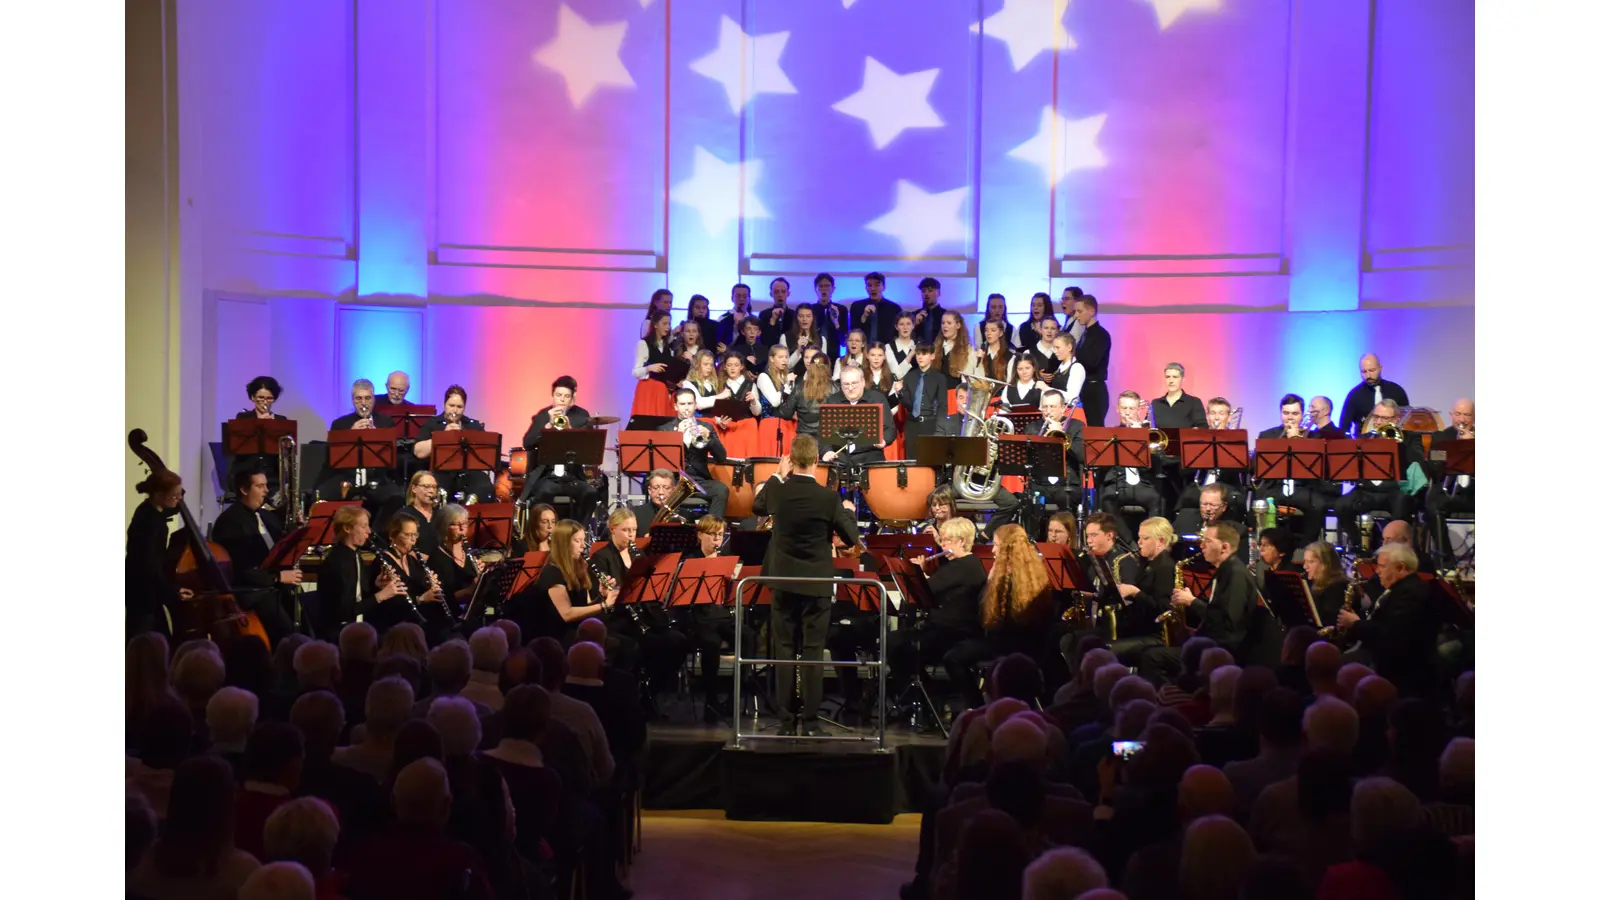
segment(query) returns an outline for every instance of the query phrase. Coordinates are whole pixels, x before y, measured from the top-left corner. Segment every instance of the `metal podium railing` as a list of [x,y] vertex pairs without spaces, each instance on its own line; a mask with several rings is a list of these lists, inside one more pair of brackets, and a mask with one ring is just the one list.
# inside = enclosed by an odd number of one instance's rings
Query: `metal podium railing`
[[[885,727],[887,691],[882,672],[886,644],[888,616],[882,614],[886,598],[883,582],[877,579],[853,578],[757,576],[738,580],[735,587],[734,659],[735,675],[733,680],[734,748],[742,748],[745,738],[785,741],[876,741],[878,750],[887,750]],[[877,591],[879,609],[879,661],[868,661],[748,659],[744,657],[742,645],[745,589],[747,585],[798,585],[802,584],[851,585],[869,586]],[[829,665],[878,669],[877,732],[876,737],[869,735],[825,736],[783,735],[744,732],[742,714],[742,670],[744,665],[764,665],[820,666]],[[769,627],[777,627],[775,613]],[[789,697],[787,705],[793,708],[795,700]],[[798,671],[795,684],[801,684]]]

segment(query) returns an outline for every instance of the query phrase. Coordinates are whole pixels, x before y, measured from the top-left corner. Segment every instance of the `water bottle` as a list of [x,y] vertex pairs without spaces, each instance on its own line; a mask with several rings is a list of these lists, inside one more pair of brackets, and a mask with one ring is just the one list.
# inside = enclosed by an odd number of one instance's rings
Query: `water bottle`
[[1265,519],[1266,528],[1272,528],[1276,527],[1276,521],[1277,517],[1275,499],[1270,497],[1267,501],[1267,511]]

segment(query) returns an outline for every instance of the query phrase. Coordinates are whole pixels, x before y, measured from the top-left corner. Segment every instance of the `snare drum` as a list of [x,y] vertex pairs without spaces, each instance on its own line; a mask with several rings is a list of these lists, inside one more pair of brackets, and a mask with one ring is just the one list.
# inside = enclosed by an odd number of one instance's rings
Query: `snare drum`
[[863,465],[864,491],[863,497],[868,508],[878,519],[913,521],[928,518],[927,498],[934,491],[936,483],[934,467],[913,465],[902,461],[871,462]]
[[[755,486],[765,482],[778,471],[780,457],[751,457],[746,461],[753,465],[754,479]],[[814,475],[818,483],[826,485],[831,465],[819,462],[816,467]]]
[[708,469],[713,479],[728,487],[729,493],[726,510],[727,520],[733,521],[754,515],[752,507],[756,483],[750,465],[750,461],[729,457],[726,464],[708,463]]

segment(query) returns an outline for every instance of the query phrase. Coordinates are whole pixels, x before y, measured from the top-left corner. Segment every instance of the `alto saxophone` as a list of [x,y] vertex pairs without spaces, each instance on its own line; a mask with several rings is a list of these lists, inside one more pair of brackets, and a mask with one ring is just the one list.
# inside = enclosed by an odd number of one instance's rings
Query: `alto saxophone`
[[[1342,607],[1342,611],[1355,612],[1355,600],[1362,592],[1363,586],[1359,579],[1352,577],[1345,591]],[[1343,640],[1348,628],[1336,624],[1326,625],[1318,631],[1320,638],[1333,642],[1339,642]]]
[[[1110,567],[1113,583],[1120,589],[1123,583],[1120,577],[1120,565],[1123,560],[1133,558],[1134,554],[1129,552],[1113,559]],[[1109,630],[1110,640],[1114,641],[1118,639],[1118,629],[1116,613],[1118,608],[1114,606],[1106,609],[1105,612],[1109,621]],[[1119,603],[1121,602],[1119,589],[1118,596]]]
[[[1178,646],[1183,642],[1186,625],[1183,619],[1183,614],[1179,609],[1169,608],[1158,615],[1156,621],[1158,625],[1163,646],[1172,647]],[[1193,562],[1195,556],[1175,563],[1173,592],[1184,588],[1183,572],[1186,566]]]

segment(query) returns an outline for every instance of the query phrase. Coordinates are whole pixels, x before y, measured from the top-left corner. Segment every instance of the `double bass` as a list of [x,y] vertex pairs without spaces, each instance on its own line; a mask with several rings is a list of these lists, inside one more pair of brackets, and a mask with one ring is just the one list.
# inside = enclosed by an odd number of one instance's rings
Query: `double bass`
[[[172,537],[165,566],[167,576],[177,585],[195,593],[191,600],[181,602],[169,610],[173,620],[173,631],[175,639],[209,638],[219,643],[249,634],[257,635],[270,649],[270,640],[257,614],[240,610],[230,585],[231,561],[223,547],[207,540],[187,506],[186,500],[180,497],[178,507],[184,528]],[[169,470],[157,454],[147,446],[147,434],[141,429],[133,429],[128,438],[130,449],[152,474]]]

